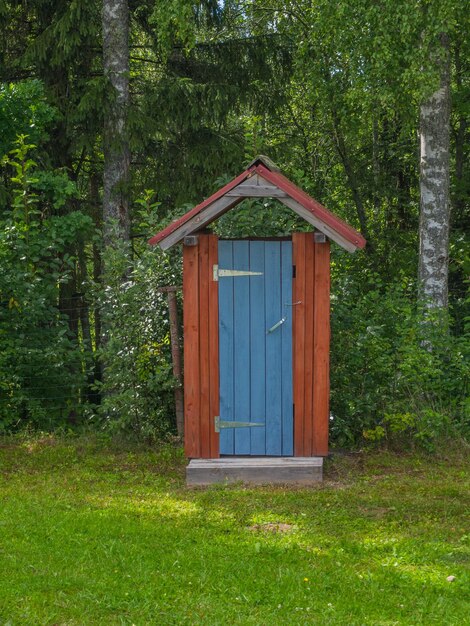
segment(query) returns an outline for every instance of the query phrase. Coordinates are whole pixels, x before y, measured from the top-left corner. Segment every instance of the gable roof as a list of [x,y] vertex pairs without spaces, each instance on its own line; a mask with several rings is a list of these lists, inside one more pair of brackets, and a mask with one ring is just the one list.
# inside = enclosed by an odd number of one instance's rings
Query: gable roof
[[289,207],[318,230],[347,250],[353,252],[359,248],[364,248],[366,241],[362,235],[344,221],[329,211],[283,175],[274,163],[266,157],[258,156],[242,173],[184,215],[171,223],[148,241],[151,245],[157,244],[165,251],[188,236],[206,226],[239,203],[248,197],[273,197]]

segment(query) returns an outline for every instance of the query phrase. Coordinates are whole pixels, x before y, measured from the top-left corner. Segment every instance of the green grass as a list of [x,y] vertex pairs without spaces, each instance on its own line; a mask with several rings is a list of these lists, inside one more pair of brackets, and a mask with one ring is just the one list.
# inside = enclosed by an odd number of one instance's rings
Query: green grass
[[105,444],[98,441],[45,438],[21,442],[6,440],[0,443],[0,624],[18,625],[107,624],[240,624],[273,625],[306,624],[363,625],[470,625],[468,462],[461,453],[438,458],[374,453],[338,457],[327,463],[325,483],[310,489],[219,487],[191,491],[184,487],[184,460],[179,451],[168,448],[156,451]]

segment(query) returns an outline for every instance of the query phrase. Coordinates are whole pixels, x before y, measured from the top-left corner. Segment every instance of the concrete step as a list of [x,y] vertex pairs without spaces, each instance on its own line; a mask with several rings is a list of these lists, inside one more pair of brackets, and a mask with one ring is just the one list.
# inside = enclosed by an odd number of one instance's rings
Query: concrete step
[[186,485],[191,486],[199,486],[217,483],[229,483],[240,482],[254,484],[280,484],[309,485],[322,480],[323,462],[323,457],[223,457],[218,459],[192,459],[186,468]]

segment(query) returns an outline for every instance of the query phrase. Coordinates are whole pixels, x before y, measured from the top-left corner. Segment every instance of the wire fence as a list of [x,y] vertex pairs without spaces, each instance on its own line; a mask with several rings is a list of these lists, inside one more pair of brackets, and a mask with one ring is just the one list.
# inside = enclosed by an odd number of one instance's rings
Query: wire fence
[[[163,404],[167,405],[173,392],[169,374],[161,386],[156,382],[158,369],[172,363],[169,341],[163,346],[162,336],[169,336],[167,293],[157,293],[158,306],[154,299],[136,309],[136,315],[150,320],[150,325],[138,324],[131,328],[113,318],[122,310],[108,309],[86,299],[83,294],[75,294],[60,306],[58,302],[45,302],[42,308],[29,312],[26,304],[11,307],[9,301],[0,301],[0,430],[22,423],[47,424],[51,425],[79,421],[81,417],[96,414],[104,397],[108,402],[111,395],[116,398],[116,405],[129,412],[139,405],[141,413],[151,413]],[[115,381],[107,377],[107,390],[103,391],[102,377],[103,359],[107,359],[111,346],[114,371],[122,369]],[[112,322],[108,327],[113,329],[103,338],[102,319],[110,314]],[[147,381],[136,372],[139,359],[145,362]]]

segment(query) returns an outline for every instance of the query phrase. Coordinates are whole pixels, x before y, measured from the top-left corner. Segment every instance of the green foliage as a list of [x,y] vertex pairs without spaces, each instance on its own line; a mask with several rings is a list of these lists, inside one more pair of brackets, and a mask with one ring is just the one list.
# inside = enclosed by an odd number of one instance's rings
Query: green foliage
[[37,145],[48,137],[46,130],[47,126],[57,117],[57,110],[48,103],[43,84],[38,80],[30,80],[13,84],[0,84],[0,155],[4,155],[13,150],[18,135],[27,135],[29,140],[32,144]]
[[355,282],[348,276],[338,276],[332,303],[331,431],[334,439],[339,445],[351,445],[363,436],[367,441],[386,442],[398,446],[420,445],[432,450],[437,440],[451,436],[468,436],[469,414],[468,400],[470,373],[470,343],[467,336],[445,335],[438,324],[426,328],[414,302],[414,286],[406,281],[384,283],[379,274],[362,271]]
[[194,46],[196,39],[196,35],[195,26],[193,18],[195,11],[194,3],[187,0],[170,0],[163,5],[157,2],[150,18],[149,22],[155,26],[159,36],[159,45],[162,52],[168,54],[175,43],[183,44],[188,52]]
[[[0,3],[2,85],[0,89],[0,155],[8,154],[1,167],[0,198],[1,222],[0,403],[3,427],[52,427],[76,411],[94,414],[101,390],[100,425],[153,437],[173,427],[172,386],[165,297],[156,290],[161,284],[180,283],[179,250],[165,257],[146,247],[145,240],[238,173],[255,154],[266,153],[302,188],[369,237],[369,251],[352,256],[333,249],[332,434],[337,445],[357,445],[366,439],[400,447],[411,443],[431,448],[438,437],[465,433],[469,408],[466,402],[469,347],[465,334],[469,311],[468,291],[469,247],[465,232],[468,223],[469,67],[468,9],[462,0],[416,1],[292,2],[216,0],[129,3],[131,32],[129,140],[132,152],[132,182],[128,190],[132,205],[132,249],[118,244],[102,259],[101,225],[102,131],[108,87],[102,73],[99,2],[78,0],[5,0]],[[449,36],[452,65],[452,168],[453,219],[450,252],[450,337],[436,336],[432,353],[427,349],[420,320],[414,306],[418,243],[419,173],[416,144],[418,103],[436,87],[440,34]],[[281,204],[268,200],[247,200],[213,226],[214,232],[226,237],[281,236],[309,227]],[[100,384],[100,358],[106,367]]]
[[[23,135],[17,141],[16,146],[2,162],[16,173],[11,178],[11,206],[0,216],[0,264],[2,268],[0,275],[0,432],[32,425],[51,428],[64,421],[77,410],[77,401],[84,378],[79,350],[72,342],[66,318],[58,310],[59,285],[67,280],[73,265],[73,257],[69,252],[75,241],[91,231],[91,220],[78,211],[63,217],[45,215],[47,203],[40,190],[33,190],[40,176],[35,163],[28,155],[33,147]],[[63,178],[59,178],[60,182],[56,190],[57,194],[63,193]]]
[[173,394],[175,383],[172,372],[169,332],[167,296],[158,289],[167,285],[180,284],[181,278],[170,265],[166,256],[144,246],[133,256],[127,244],[120,242],[113,246],[109,246],[103,254],[105,269],[103,280],[104,287],[96,286],[95,297],[101,312],[101,317],[106,336],[100,352],[104,368],[104,379],[99,388],[103,398],[99,411],[102,426],[112,432],[130,432],[150,440],[156,440],[175,429]]
[[305,230],[308,225],[295,214],[292,210],[277,202],[266,199],[250,199],[244,201],[235,208],[221,217],[213,227],[214,232],[224,238],[263,237],[281,237],[288,236],[295,230]]

